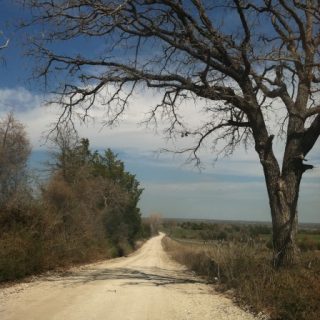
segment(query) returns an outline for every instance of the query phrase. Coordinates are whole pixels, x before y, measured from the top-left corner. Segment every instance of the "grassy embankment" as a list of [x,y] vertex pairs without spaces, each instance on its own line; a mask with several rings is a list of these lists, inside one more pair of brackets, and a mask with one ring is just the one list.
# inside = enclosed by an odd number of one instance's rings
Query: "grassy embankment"
[[[256,313],[263,312],[271,316],[271,319],[300,320],[314,320],[319,319],[320,309],[320,256],[319,251],[310,249],[319,245],[319,230],[304,230],[299,237],[302,250],[299,261],[293,268],[276,271],[272,266],[272,253],[270,249],[270,233],[270,227],[264,226],[226,225],[228,224],[214,225],[186,223],[166,228],[166,232],[176,240],[166,237],[163,241],[163,246],[173,258],[198,274],[204,276],[209,282],[216,283],[219,290],[226,291],[231,290],[232,294],[242,306],[250,307]],[[212,238],[208,240],[209,234]]]

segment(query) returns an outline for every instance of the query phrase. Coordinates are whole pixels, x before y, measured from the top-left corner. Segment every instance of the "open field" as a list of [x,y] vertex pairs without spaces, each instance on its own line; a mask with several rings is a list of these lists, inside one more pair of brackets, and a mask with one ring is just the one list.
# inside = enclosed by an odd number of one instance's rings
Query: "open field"
[[[171,237],[175,239],[188,239],[202,242],[229,241],[234,241],[243,243],[252,242],[264,244],[266,246],[270,249],[272,248],[272,231],[271,224],[266,222],[257,222],[231,221],[201,220],[169,219],[165,219],[163,223],[164,231]],[[300,224],[298,229],[297,240],[298,247],[303,251],[314,250],[320,250],[320,224]]]

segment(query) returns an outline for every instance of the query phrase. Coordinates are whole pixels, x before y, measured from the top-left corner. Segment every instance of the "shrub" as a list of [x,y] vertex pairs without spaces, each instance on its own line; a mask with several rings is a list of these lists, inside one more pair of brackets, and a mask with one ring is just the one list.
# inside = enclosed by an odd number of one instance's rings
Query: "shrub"
[[216,280],[219,285],[217,289],[224,290],[233,289],[235,296],[240,304],[249,306],[257,313],[262,311],[270,315],[271,319],[284,320],[315,320],[319,319],[320,309],[319,301],[320,295],[320,257],[310,253],[302,255],[301,263],[293,268],[276,271],[271,264],[271,252],[261,244],[253,246],[241,243],[217,244],[203,246],[203,245],[179,242],[166,237],[163,241],[163,246],[170,256],[190,269],[205,277],[210,281]]
[[53,141],[57,150],[54,154],[56,163],[51,167],[52,173],[35,198],[32,189],[36,184],[30,184],[27,172],[27,158],[31,150],[22,125],[15,120],[11,114],[4,120],[0,120],[0,137],[3,141],[0,148],[0,281],[10,280],[59,266],[66,266],[74,263],[87,262],[98,259],[126,255],[131,252],[137,239],[142,235],[146,237],[150,236],[150,228],[142,228],[140,210],[137,206],[141,194],[143,190],[134,175],[126,171],[123,162],[109,149],[102,154],[90,151],[88,139],[78,139],[67,126],[59,129]]

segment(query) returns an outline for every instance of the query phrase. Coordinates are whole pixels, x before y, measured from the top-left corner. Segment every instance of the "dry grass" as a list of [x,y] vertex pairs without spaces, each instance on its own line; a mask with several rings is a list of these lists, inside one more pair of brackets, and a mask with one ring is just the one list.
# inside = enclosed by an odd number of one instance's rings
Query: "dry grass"
[[227,290],[232,289],[235,297],[241,305],[249,306],[256,313],[263,312],[270,315],[271,319],[296,320],[318,320],[320,312],[320,256],[303,254],[300,264],[290,269],[277,271],[272,268],[270,252],[262,246],[236,243],[202,245],[175,241],[167,237],[163,241],[164,248],[175,260],[183,264],[200,275],[204,276],[211,282],[217,283],[220,290]]
[[126,240],[115,244],[109,239],[105,229],[103,213],[96,205],[99,181],[90,181],[86,184],[79,183],[74,186],[66,183],[58,174],[51,180],[43,191],[41,200],[36,201],[31,198],[25,200],[18,196],[4,208],[0,209],[0,282],[13,280],[59,267],[65,267],[79,263],[88,262],[119,256],[119,247],[125,255],[133,250]]

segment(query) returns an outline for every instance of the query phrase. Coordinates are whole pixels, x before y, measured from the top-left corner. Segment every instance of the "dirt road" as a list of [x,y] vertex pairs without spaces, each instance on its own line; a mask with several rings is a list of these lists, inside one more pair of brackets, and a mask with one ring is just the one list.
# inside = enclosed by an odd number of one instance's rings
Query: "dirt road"
[[41,277],[32,282],[19,284],[9,288],[0,289],[0,320],[91,320],[95,319],[100,320],[154,320],[158,319],[165,320],[209,319],[222,320],[250,320],[254,318],[237,307],[228,299],[214,292],[212,288],[200,279],[195,277],[181,266],[170,260],[162,248],[161,244],[162,234],[150,240],[140,249],[131,256],[88,265],[72,270],[63,276],[53,276]]

